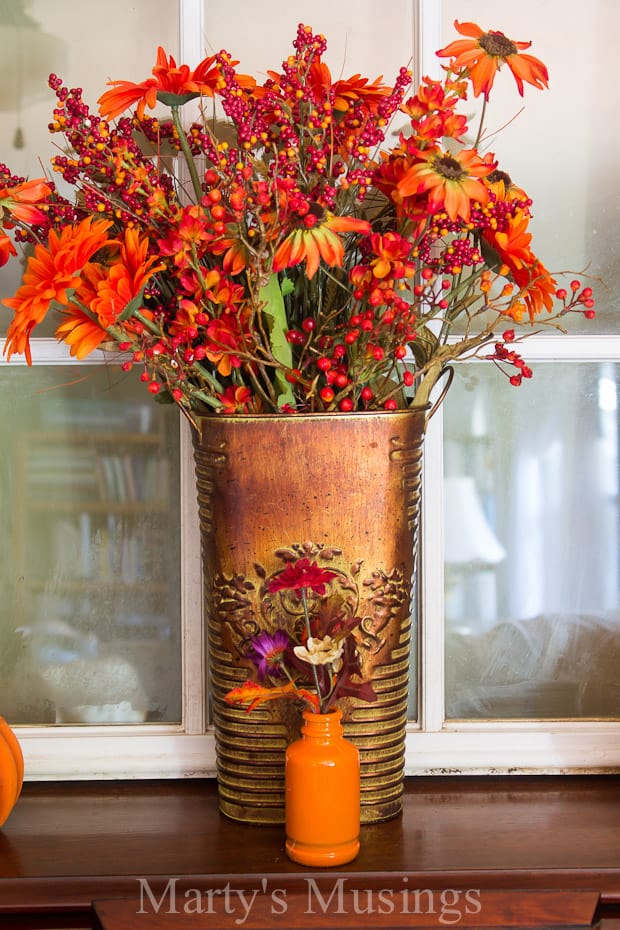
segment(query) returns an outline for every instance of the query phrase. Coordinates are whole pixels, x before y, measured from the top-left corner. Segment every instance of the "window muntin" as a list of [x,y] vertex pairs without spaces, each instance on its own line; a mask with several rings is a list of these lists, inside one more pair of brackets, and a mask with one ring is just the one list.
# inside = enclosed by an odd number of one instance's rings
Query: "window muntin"
[[[574,771],[620,766],[617,723],[593,722],[446,720],[443,680],[445,659],[442,516],[443,490],[436,477],[443,469],[442,412],[436,415],[426,440],[425,516],[421,543],[422,569],[418,582],[422,622],[418,643],[420,677],[414,688],[419,695],[418,720],[412,723],[407,759],[408,772],[460,771],[477,772],[510,770]],[[200,604],[200,568],[190,443],[182,427],[181,478],[182,539],[184,635],[182,645],[183,724],[109,727],[54,727],[51,741],[46,730],[20,728],[31,777],[86,777],[94,771],[105,777],[166,776],[214,773],[213,740],[206,729],[206,696]],[[341,62],[351,61],[352,70],[369,71],[362,60],[358,67],[352,49],[352,36],[373,38],[366,61],[377,62],[377,46],[385,46],[385,76],[404,58],[393,48],[396,36],[409,57],[414,44],[420,42],[421,73],[430,73],[439,64],[433,52],[449,39],[441,29],[441,5],[434,0],[408,0],[382,11],[378,28],[368,29],[358,3],[352,4],[344,32],[332,19],[331,8],[319,8],[312,25],[325,31]],[[216,0],[181,0],[181,60],[197,61],[203,52],[238,44],[238,11]],[[289,38],[298,21],[307,21],[307,11],[299,4],[286,7],[292,26],[283,24],[282,37],[274,36],[272,19],[255,22],[244,58],[248,71],[255,67],[252,54],[270,62]],[[572,337],[554,339],[554,351],[576,360],[620,359],[620,346],[591,335],[587,352],[577,351]],[[552,64],[547,52],[556,29],[544,29],[543,43],[531,32],[541,20],[539,4],[533,13],[528,0],[526,21],[512,22],[521,9],[502,10],[502,29],[525,24],[527,32],[517,38],[535,38],[538,53]],[[115,55],[117,62],[133,61],[136,70],[130,75],[124,68],[122,76],[141,81],[152,65],[153,36],[141,27],[140,48],[146,59],[141,64],[136,55]],[[161,0],[160,18],[147,17],[156,30],[178,11],[166,0]],[[559,42],[554,53],[560,59],[580,34],[581,23],[575,33]],[[449,23],[463,12],[450,0],[443,0]],[[479,20],[485,26],[496,27],[496,6],[485,5],[489,15]],[[161,29],[164,46],[170,51],[176,25]],[[613,232],[611,201],[607,199],[597,214],[606,216]],[[71,7],[69,0],[48,7],[47,19],[56,18],[56,9]],[[109,50],[101,45],[101,57],[106,60],[105,77],[112,77]],[[549,100],[534,90],[525,105],[529,109],[533,98],[546,108]],[[548,347],[542,351],[530,342],[527,355],[549,357]],[[603,19],[609,11],[602,2],[592,16]],[[552,233],[563,239],[568,225],[561,223]],[[136,29],[127,31],[128,42],[135,42]],[[541,148],[537,141],[535,167],[537,171]],[[539,205],[545,202],[529,183]],[[37,10],[46,7],[44,0],[33,3]],[[376,38],[384,25],[386,31],[384,39]],[[561,89],[563,79],[554,78],[554,84]],[[596,190],[606,190],[598,178]],[[588,323],[586,333],[597,331]],[[552,178],[557,179],[557,158]]]

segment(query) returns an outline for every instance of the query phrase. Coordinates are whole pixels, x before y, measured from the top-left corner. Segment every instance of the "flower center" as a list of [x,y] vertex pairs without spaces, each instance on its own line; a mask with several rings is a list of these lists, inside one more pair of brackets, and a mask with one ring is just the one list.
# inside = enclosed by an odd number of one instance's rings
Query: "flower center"
[[448,180],[460,180],[466,177],[466,173],[463,169],[462,165],[455,159],[448,155],[444,155],[435,159],[433,163],[434,170]]
[[281,663],[284,651],[285,651],[283,647],[275,646],[268,650],[264,653],[264,657],[267,665],[278,665]]
[[515,44],[501,32],[490,32],[484,34],[478,38],[477,43],[487,54],[496,57],[506,58],[519,52]]
[[503,181],[506,189],[510,188],[512,185],[512,181],[509,175],[505,172],[501,170],[497,169],[488,174],[486,180],[491,183],[495,183]]

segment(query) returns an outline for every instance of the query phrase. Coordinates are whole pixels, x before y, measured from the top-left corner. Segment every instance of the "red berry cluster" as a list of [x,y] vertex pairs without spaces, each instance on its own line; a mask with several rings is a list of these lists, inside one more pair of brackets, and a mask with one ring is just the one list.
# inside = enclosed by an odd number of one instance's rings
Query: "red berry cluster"
[[[496,341],[493,353],[485,356],[489,360],[493,361],[496,366],[508,379],[511,385],[516,386],[521,385],[523,379],[530,379],[532,376],[532,370],[526,364],[523,358],[513,350],[506,347],[506,343],[512,343],[516,339],[514,330],[507,330],[502,335],[504,341]],[[511,374],[506,370],[505,366],[511,366],[516,369],[516,373]]]
[[592,288],[588,286],[582,288],[581,281],[574,279],[570,284],[570,292],[563,288],[557,289],[555,295],[557,299],[563,303],[563,307],[562,314],[573,312],[581,313],[588,320],[594,319],[596,315],[594,308],[595,304]]

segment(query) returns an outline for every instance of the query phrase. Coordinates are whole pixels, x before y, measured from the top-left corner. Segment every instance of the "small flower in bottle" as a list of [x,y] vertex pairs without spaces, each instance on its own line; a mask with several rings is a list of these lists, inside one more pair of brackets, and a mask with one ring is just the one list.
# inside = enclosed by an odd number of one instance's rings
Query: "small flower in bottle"
[[326,634],[322,639],[310,637],[306,640],[306,645],[295,646],[293,651],[298,658],[312,665],[330,665],[333,671],[338,672],[342,667],[343,644]]

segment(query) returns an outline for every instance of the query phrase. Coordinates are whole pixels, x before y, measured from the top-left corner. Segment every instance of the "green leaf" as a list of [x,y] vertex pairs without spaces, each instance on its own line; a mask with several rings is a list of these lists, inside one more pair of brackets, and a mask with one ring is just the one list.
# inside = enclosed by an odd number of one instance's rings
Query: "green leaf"
[[200,94],[196,92],[190,92],[183,94],[177,94],[165,91],[157,91],[157,100],[167,106],[171,107],[176,106],[180,106],[200,96]]
[[143,295],[144,287],[125,307],[121,313],[116,318],[116,322],[123,322],[133,316],[138,311],[141,309],[143,302]]
[[[266,318],[269,331],[270,345],[274,357],[284,368],[293,368],[292,348],[286,337],[288,325],[283,297],[283,291],[290,293],[290,287],[286,290],[286,280],[281,289],[277,274],[272,274],[267,285],[260,289],[260,300],[264,303],[263,312]],[[279,390],[278,403],[279,407],[287,403],[294,404],[294,397],[291,385],[286,380],[282,371],[277,369],[275,376],[275,381]]]
[[294,282],[288,278],[284,278],[282,282],[280,287],[281,291],[283,297],[285,297],[293,292],[295,288]]

